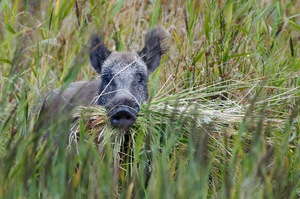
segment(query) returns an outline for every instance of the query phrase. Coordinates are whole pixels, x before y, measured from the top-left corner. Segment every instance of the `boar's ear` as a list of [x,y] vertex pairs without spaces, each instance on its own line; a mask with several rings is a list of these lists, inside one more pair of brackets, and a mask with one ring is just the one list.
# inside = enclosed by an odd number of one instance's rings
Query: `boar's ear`
[[111,53],[103,43],[101,39],[95,34],[94,34],[91,39],[90,57],[90,60],[91,64],[97,73],[101,74],[101,69],[102,65],[107,58],[110,54]]
[[164,28],[160,27],[156,27],[147,33],[144,48],[138,53],[141,58],[145,62],[149,72],[152,73],[159,66],[161,58],[161,56],[165,54],[169,49],[169,42],[167,41],[170,37],[169,34]]

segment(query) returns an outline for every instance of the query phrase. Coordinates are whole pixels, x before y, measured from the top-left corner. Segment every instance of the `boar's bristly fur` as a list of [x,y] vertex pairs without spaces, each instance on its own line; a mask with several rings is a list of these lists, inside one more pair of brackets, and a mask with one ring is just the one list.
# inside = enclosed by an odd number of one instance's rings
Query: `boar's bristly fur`
[[54,113],[45,115],[55,115],[58,109],[63,109],[67,112],[81,105],[86,106],[90,105],[94,103],[98,105],[106,107],[112,125],[119,128],[128,129],[134,123],[141,104],[148,99],[148,93],[147,84],[148,76],[159,66],[161,58],[169,49],[168,39],[170,35],[161,27],[156,27],[147,33],[144,46],[140,52],[111,52],[97,35],[93,35],[91,39],[90,56],[90,61],[93,68],[100,76],[100,80],[89,82],[77,82],[73,83],[66,89],[62,91],[61,88],[55,89],[46,99],[45,107],[43,111]]

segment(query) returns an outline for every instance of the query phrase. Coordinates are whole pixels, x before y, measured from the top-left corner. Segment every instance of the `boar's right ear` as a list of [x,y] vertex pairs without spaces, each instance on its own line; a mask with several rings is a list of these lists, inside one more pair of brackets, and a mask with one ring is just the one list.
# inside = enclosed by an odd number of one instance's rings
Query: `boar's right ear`
[[90,60],[91,64],[97,73],[101,74],[101,69],[102,65],[106,59],[107,59],[111,52],[107,48],[103,43],[101,39],[95,34],[94,34],[91,39],[90,57]]
[[144,48],[138,53],[139,55],[145,63],[147,67],[149,72],[152,73],[159,66],[161,58],[169,49],[169,43],[170,35],[163,27],[159,26],[158,26],[156,27],[155,27],[147,33]]

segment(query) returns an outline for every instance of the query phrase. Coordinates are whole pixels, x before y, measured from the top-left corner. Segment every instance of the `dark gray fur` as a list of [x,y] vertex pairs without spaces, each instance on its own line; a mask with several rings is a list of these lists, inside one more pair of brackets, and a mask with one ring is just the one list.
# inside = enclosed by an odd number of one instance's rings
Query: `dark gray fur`
[[[147,82],[149,74],[153,72],[160,64],[161,56],[165,54],[168,50],[167,38],[169,37],[168,33],[161,27],[157,27],[149,31],[146,37],[144,48],[139,52],[111,52],[97,35],[93,35],[91,40],[90,57],[91,64],[96,72],[100,74],[100,80],[96,81],[82,81],[72,83],[68,88],[61,92],[60,88],[56,89],[46,98],[46,102],[44,108],[48,115],[52,116],[58,113],[58,109],[63,107],[64,112],[68,112],[80,105],[87,106],[95,103],[99,105],[107,107],[108,113],[113,124],[114,114],[123,110],[127,112],[135,118],[136,115],[139,110],[140,104],[147,100],[148,96]],[[122,128],[128,128],[132,123],[125,125],[118,125]]]

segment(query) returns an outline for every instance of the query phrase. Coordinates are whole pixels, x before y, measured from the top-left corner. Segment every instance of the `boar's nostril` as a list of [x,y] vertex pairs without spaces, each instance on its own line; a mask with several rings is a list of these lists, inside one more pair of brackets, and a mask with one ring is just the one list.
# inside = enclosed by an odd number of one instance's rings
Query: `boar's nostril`
[[135,121],[137,117],[130,112],[126,110],[119,110],[111,115],[110,118],[112,126],[121,128],[126,129],[130,127]]

